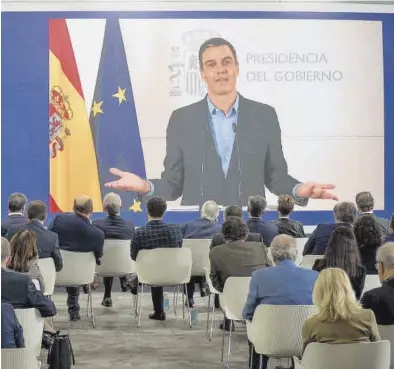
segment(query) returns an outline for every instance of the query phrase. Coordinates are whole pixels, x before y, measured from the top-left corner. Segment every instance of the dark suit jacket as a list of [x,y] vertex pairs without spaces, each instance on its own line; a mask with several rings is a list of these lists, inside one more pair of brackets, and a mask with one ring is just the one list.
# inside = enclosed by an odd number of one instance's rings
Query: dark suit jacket
[[384,243],[390,242],[394,242],[394,231],[392,234],[385,238]]
[[381,232],[382,238],[383,238],[387,237],[390,233],[389,220],[384,218],[378,217],[375,214],[371,213],[361,213],[360,216],[365,215],[371,215],[374,217],[378,224]]
[[392,278],[383,282],[381,287],[376,288],[368,291],[363,295],[361,302],[365,309],[371,309],[375,314],[378,325],[394,325],[394,278]]
[[188,222],[181,225],[181,229],[184,239],[202,239],[211,238],[217,233],[221,231],[221,225],[217,223],[213,223],[206,219],[202,218],[194,221]]
[[2,237],[6,237],[6,235],[10,227],[15,226],[22,225],[27,223],[27,219],[24,215],[18,214],[11,214],[13,215],[8,215],[8,217],[7,218],[2,220],[1,223],[1,235]]
[[42,292],[37,290],[28,275],[1,268],[1,298],[2,302],[7,302],[13,305],[14,308],[35,308],[39,310],[42,317],[48,317],[56,315],[56,308],[53,301],[44,296]]
[[44,226],[38,221],[33,220],[28,223],[24,225],[11,227],[8,232],[6,237],[9,241],[19,230],[29,230],[35,233],[37,237],[37,243],[39,258],[48,258],[52,257],[54,261],[55,265],[56,271],[60,271],[63,267],[63,263],[62,258],[59,247],[58,235],[55,233],[44,228]]
[[270,266],[271,263],[268,257],[267,248],[262,248],[260,243],[254,242],[232,241],[213,248],[210,252],[210,256],[211,270],[210,274],[213,286],[219,291],[223,291],[225,282],[228,277],[250,277],[255,270]]
[[332,232],[339,226],[352,226],[345,223],[331,223],[329,224],[319,224],[313,232],[306,243],[304,248],[303,255],[324,255],[329,240]]
[[294,221],[288,218],[279,218],[279,219],[269,222],[275,225],[278,229],[278,234],[285,234],[293,237],[294,238],[302,238],[306,237],[304,231],[303,224],[297,221]]
[[12,305],[8,303],[1,303],[1,348],[21,348],[25,347],[24,339],[23,334],[23,329],[18,320],[15,313],[14,309]]
[[178,248],[182,247],[183,239],[179,225],[175,224],[168,224],[164,223],[160,220],[152,220],[145,225],[137,229],[136,229],[134,237],[131,244],[131,259],[136,260],[139,251],[160,248],[169,248],[173,247]]
[[249,218],[248,222],[247,223],[250,232],[254,233],[258,233],[262,236],[264,244],[268,247],[269,247],[274,237],[280,233],[277,232],[279,232],[278,228],[274,225],[269,223],[264,222],[261,218]]
[[368,275],[369,274],[375,275],[379,273],[378,272],[376,268],[376,257],[377,249],[378,249],[380,245],[375,247],[366,245],[363,245],[359,247],[359,249],[360,253],[362,262],[366,269]]
[[54,219],[48,229],[58,234],[60,249],[78,252],[94,252],[97,264],[100,263],[99,259],[103,256],[104,233],[102,231],[91,224],[89,219],[78,214],[59,214]]
[[105,218],[93,221],[93,225],[103,231],[105,239],[115,239],[128,240],[133,238],[134,234],[135,226],[133,222],[126,220],[119,216],[115,215],[115,216],[110,215]]
[[[221,245],[225,243],[225,240],[222,234],[223,233],[217,233],[213,238],[211,242],[210,247],[212,249],[214,247]],[[264,246],[263,240],[261,234],[257,233],[249,233],[247,239],[246,238],[245,242],[257,242]]]
[[[248,197],[252,195],[265,195],[264,185],[272,192],[278,195],[283,194],[288,194],[292,195],[293,189],[299,182],[288,174],[287,164],[283,154],[281,140],[281,132],[275,110],[271,106],[247,99],[239,95],[239,113],[237,125],[237,138],[239,150],[239,161],[237,155],[236,142],[234,142],[233,149],[227,176],[224,175],[220,158],[217,153],[214,140],[209,123],[209,113],[207,97],[198,102],[174,111],[171,116],[167,129],[167,150],[161,179],[151,179],[155,189],[154,195],[163,197],[167,200],[174,200],[182,196],[182,205],[194,205],[202,203],[208,200],[214,200],[220,204],[247,204]],[[296,199],[299,204],[306,205],[307,199]],[[241,196],[239,196],[239,185],[241,181]]]

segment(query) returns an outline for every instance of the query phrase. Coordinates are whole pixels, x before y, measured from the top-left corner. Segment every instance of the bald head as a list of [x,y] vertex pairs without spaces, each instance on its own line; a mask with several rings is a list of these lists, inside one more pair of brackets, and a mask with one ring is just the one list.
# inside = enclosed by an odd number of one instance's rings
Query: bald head
[[215,223],[218,221],[219,209],[217,203],[214,201],[206,201],[203,205],[201,211],[201,217],[205,219],[208,219],[210,222]]
[[285,260],[290,260],[295,261],[297,256],[298,251],[296,246],[296,242],[294,238],[288,235],[283,234],[275,237],[272,241],[270,247],[271,253],[275,263]]
[[93,210],[93,204],[91,198],[86,195],[82,195],[77,197],[74,199],[74,205],[73,209],[75,213],[79,213],[86,216],[90,216],[92,214]]
[[390,278],[394,277],[394,242],[390,242],[384,244],[378,249],[376,257],[379,277],[382,282]]

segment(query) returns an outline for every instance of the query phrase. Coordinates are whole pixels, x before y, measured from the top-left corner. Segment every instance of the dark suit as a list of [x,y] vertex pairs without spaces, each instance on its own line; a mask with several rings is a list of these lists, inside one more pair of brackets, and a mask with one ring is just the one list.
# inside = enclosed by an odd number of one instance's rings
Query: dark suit
[[376,268],[376,255],[377,251],[380,246],[381,245],[372,246],[366,245],[362,245],[359,249],[361,257],[362,262],[366,269],[366,273],[369,275],[377,275],[378,273],[377,269]]
[[[234,142],[233,149],[227,175],[223,173],[221,160],[217,153],[209,121],[210,112],[208,106],[207,97],[198,102],[174,111],[171,116],[167,129],[167,150],[161,179],[150,179],[154,186],[154,195],[163,197],[167,200],[174,200],[182,196],[182,205],[194,205],[202,203],[208,200],[214,200],[220,204],[247,204],[248,197],[252,195],[260,195],[265,196],[265,186],[272,192],[278,195],[283,194],[292,194],[294,188],[299,182],[288,174],[287,164],[282,151],[281,132],[275,110],[271,106],[247,99],[239,95],[239,111],[236,137],[239,149],[239,159],[237,155],[236,142]],[[296,202],[306,206],[307,200],[298,198]],[[241,197],[239,193],[239,185],[241,181]]]
[[303,224],[297,221],[294,221],[288,218],[280,218],[278,219],[270,222],[278,228],[278,234],[285,234],[293,237],[294,238],[302,238],[306,237],[304,231]]
[[12,214],[7,216],[7,218],[2,220],[1,223],[1,237],[5,237],[10,227],[15,226],[19,226],[27,223],[27,219],[24,215],[20,214]]
[[7,348],[5,349],[14,348],[21,348],[25,347],[24,339],[23,334],[23,329],[18,320],[15,313],[14,309],[12,305],[8,303],[1,303],[1,348]]
[[217,233],[221,231],[221,225],[217,223],[213,223],[206,219],[201,218],[194,221],[188,222],[181,225],[181,229],[184,239],[202,239],[211,238]]
[[392,234],[385,238],[384,243],[393,242],[394,242],[394,231]]
[[247,224],[250,232],[255,233],[260,233],[263,239],[264,245],[268,246],[269,247],[274,237],[280,233],[277,232],[279,232],[278,228],[274,225],[269,223],[264,222],[261,218],[251,218],[253,217],[249,218]]
[[37,290],[28,275],[2,268],[1,271],[1,296],[2,302],[7,302],[13,305],[14,308],[35,308],[39,310],[42,317],[50,317],[56,315],[56,308],[53,302],[44,296],[42,292]]
[[37,244],[39,256],[40,259],[47,258],[53,258],[55,264],[56,272],[60,271],[63,267],[62,257],[60,251],[59,246],[58,235],[55,233],[44,228],[44,227],[39,221],[35,220],[31,220],[30,222],[24,225],[11,227],[8,232],[6,237],[9,241],[19,230],[29,230],[35,233],[37,237]]
[[[210,247],[212,249],[214,247],[221,245],[225,243],[225,241],[224,237],[222,233],[217,233],[213,238],[211,242]],[[247,239],[246,238],[245,242],[257,242],[263,245],[263,240],[261,234],[257,233],[249,233]]]
[[390,233],[389,220],[384,218],[378,217],[372,213],[361,213],[360,216],[365,215],[371,215],[374,217],[378,224],[381,234],[382,238],[383,238],[387,237]]
[[[152,250],[158,248],[169,248],[173,247],[178,248],[182,247],[183,239],[179,225],[175,224],[168,224],[164,223],[160,220],[152,220],[145,225],[135,230],[134,237],[131,244],[131,259],[136,260],[139,250]],[[163,287],[151,287],[152,300],[155,313],[159,314],[163,313]]]

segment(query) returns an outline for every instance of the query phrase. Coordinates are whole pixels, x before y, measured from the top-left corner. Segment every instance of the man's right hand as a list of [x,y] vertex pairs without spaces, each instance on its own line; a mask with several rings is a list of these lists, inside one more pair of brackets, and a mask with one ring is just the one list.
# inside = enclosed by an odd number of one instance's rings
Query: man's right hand
[[111,168],[110,173],[114,175],[120,177],[116,180],[105,184],[106,187],[115,189],[119,190],[132,191],[140,193],[150,193],[150,186],[147,181],[132,173],[122,171],[116,168]]

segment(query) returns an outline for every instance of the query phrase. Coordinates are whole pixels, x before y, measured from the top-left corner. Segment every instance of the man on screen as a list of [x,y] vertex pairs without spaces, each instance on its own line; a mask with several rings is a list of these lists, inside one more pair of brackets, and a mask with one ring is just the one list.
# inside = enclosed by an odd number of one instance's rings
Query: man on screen
[[236,51],[231,43],[221,38],[213,38],[204,42],[199,49],[200,74],[207,87],[208,92],[206,97],[198,102],[174,111],[171,116],[167,129],[166,156],[164,160],[164,169],[160,179],[146,180],[134,174],[112,168],[110,172],[120,178],[105,185],[111,188],[133,191],[150,195],[161,196],[168,200],[175,200],[182,196],[182,205],[196,205],[210,199],[220,204],[233,204],[246,205],[249,196],[256,195],[265,196],[265,186],[276,195],[287,194],[294,196],[297,203],[306,206],[308,198],[323,199],[337,199],[328,190],[335,188],[335,185],[310,182],[301,183],[289,175],[286,161],[282,149],[280,128],[275,110],[270,106],[247,99],[237,92],[236,83],[239,72],[239,66]]

